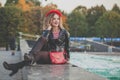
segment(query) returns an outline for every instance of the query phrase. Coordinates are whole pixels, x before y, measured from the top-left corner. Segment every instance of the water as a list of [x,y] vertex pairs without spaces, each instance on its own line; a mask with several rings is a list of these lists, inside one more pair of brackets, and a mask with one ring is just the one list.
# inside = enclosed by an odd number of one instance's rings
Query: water
[[82,53],[78,53],[76,52],[72,53],[72,51],[70,56],[71,58],[70,63],[71,63],[78,66],[83,68],[89,71],[99,75],[103,77],[105,77],[109,79],[110,80],[120,80],[120,56],[111,56],[97,55],[93,55]]

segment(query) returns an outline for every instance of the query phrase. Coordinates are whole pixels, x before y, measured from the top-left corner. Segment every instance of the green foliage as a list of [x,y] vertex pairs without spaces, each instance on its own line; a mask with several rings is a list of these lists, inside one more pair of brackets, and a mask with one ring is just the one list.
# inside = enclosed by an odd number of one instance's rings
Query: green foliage
[[120,37],[120,15],[117,13],[113,11],[110,11],[106,12],[103,16],[102,15],[99,19],[96,23],[96,28],[97,34],[101,37],[112,37],[110,38],[116,37]]
[[114,11],[120,14],[120,8],[116,5],[118,4],[115,4],[112,9],[112,11]]
[[24,24],[21,28],[21,32],[28,33],[36,34],[40,34],[42,27],[42,23],[41,25],[42,21],[40,20],[41,18],[41,9],[39,8],[34,8],[31,10],[23,13],[25,19],[25,23]]
[[86,35],[91,36],[97,36],[95,29],[95,24],[96,22],[99,18],[100,17],[106,12],[106,10],[103,5],[101,6],[92,7],[91,9],[88,9],[88,12],[86,18],[87,18],[87,22],[89,27],[89,31],[87,32],[88,34]]
[[18,0],[7,0],[5,4],[5,6],[12,6],[18,3]]
[[41,4],[39,0],[31,0],[26,0],[26,2],[28,2],[32,1],[30,2],[34,3],[35,6],[40,6],[40,4]]
[[70,26],[70,32],[71,36],[86,36],[87,28],[86,18],[82,11],[82,10],[80,12],[80,9],[82,9],[80,6],[79,8],[77,8],[74,10],[73,11],[69,16],[68,19],[68,23]]
[[78,12],[85,15],[87,14],[87,8],[83,6],[79,6],[77,7],[72,11],[74,12]]
[[7,7],[4,7],[0,8],[0,36],[1,40],[4,40],[5,42],[9,42],[7,41],[9,37],[13,36],[17,36],[16,35],[20,26],[22,25],[23,21],[22,14],[21,10],[17,9],[16,7],[11,6]]

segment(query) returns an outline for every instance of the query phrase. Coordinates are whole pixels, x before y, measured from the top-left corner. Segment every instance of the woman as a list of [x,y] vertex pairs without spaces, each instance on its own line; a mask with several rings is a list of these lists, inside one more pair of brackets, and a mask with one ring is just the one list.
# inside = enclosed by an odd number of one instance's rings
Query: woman
[[43,29],[44,27],[43,35],[42,33],[42,38],[41,36],[33,47],[29,54],[25,54],[24,57],[24,61],[12,64],[8,64],[7,62],[3,62],[3,64],[4,68],[8,70],[12,70],[12,73],[9,75],[11,76],[15,74],[17,72],[18,72],[19,69],[32,63],[32,62],[41,63],[39,64],[43,63],[41,64],[51,63],[50,57],[49,56],[49,52],[54,51],[62,51],[66,52],[66,54],[65,59],[68,60],[69,60],[70,56],[69,55],[69,37],[68,33],[64,28],[62,25],[62,15],[60,11],[58,10],[50,10],[46,15],[45,23]]

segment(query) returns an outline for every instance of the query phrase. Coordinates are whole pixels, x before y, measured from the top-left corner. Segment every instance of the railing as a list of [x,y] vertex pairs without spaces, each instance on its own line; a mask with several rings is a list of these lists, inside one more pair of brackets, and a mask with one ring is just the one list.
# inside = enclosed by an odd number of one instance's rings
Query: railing
[[21,57],[23,61],[24,58],[23,57],[25,53],[28,53],[29,55],[29,51],[31,50],[31,48],[28,43],[27,40],[31,40],[35,41],[41,36],[37,35],[33,35],[20,32],[19,33],[19,37],[20,45]]
[[19,32],[19,38],[22,39],[22,38],[27,39],[31,39],[36,40],[41,36],[37,35],[34,35],[21,32]]

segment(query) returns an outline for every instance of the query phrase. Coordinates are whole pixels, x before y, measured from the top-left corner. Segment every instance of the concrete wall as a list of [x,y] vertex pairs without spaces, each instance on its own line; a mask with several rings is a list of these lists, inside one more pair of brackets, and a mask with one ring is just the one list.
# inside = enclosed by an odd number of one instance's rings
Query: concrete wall
[[92,45],[91,46],[91,50],[89,51],[98,52],[120,52],[120,48],[113,47],[99,42],[87,40],[83,43],[88,44]]

